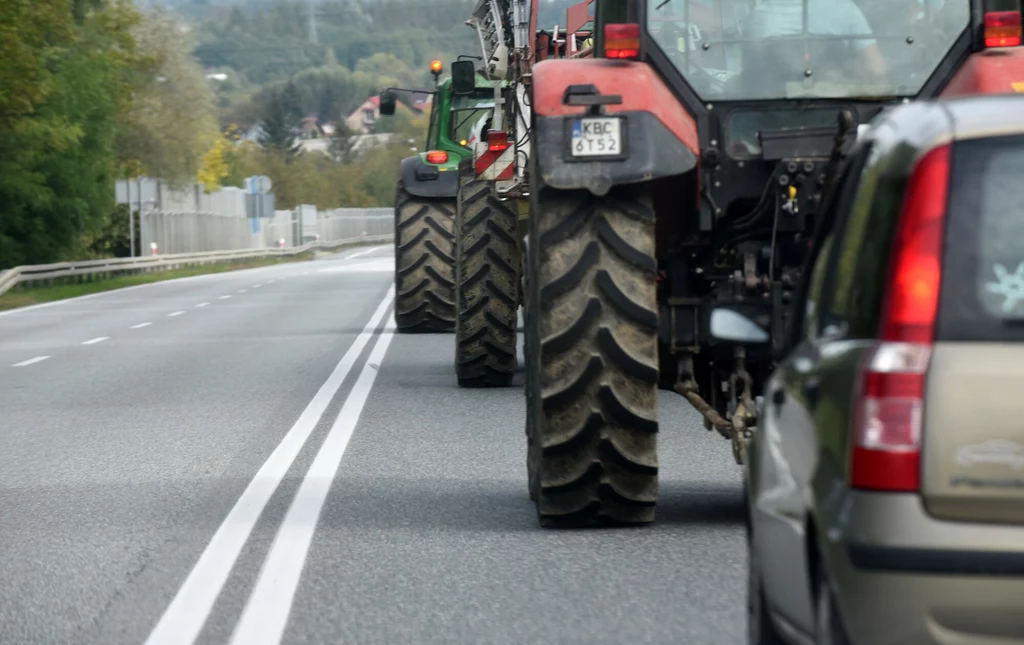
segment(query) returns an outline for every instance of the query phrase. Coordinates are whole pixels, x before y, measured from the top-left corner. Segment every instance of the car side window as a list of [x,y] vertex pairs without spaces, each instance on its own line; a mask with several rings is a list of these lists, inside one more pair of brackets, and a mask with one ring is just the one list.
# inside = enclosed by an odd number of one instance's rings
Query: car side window
[[826,199],[822,213],[824,219],[819,234],[818,246],[807,280],[806,300],[803,306],[803,317],[801,339],[812,340],[818,337],[822,328],[822,313],[828,291],[828,285],[834,272],[836,232],[843,227],[863,164],[863,152],[859,152],[844,168],[832,195]]
[[902,182],[895,177],[882,175],[883,164],[878,163],[877,153],[870,153],[859,175],[854,196],[836,248],[836,270],[828,304],[822,319],[823,328],[828,329],[830,337],[834,335],[845,338],[871,338],[875,336],[882,304],[891,238],[902,200]]
[[830,231],[822,241],[820,249],[808,277],[809,287],[806,300],[804,306],[802,339],[810,340],[817,336],[817,332],[819,328],[820,302],[828,267],[832,256],[831,252],[834,234]]

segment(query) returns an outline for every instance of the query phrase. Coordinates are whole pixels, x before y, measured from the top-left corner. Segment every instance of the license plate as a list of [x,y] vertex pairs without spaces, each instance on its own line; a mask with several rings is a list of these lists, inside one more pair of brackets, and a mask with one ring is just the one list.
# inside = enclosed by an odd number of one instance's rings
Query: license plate
[[619,117],[587,117],[572,120],[570,151],[572,157],[595,157],[618,156],[623,154],[622,127],[623,119]]

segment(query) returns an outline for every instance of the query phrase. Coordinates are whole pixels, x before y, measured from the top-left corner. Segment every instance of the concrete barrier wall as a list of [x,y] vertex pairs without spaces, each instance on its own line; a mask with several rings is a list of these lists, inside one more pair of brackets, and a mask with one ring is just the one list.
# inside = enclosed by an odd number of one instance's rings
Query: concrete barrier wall
[[[287,248],[303,244],[297,237],[297,216],[294,210],[275,211],[273,217],[253,219],[244,216],[244,194],[239,215],[228,215],[211,212],[198,212],[161,210],[146,213],[143,226],[146,236],[141,245],[141,254],[150,254],[150,242],[156,242],[159,254],[269,248],[282,245]],[[368,236],[394,234],[393,208],[347,208],[318,212],[316,229],[321,241],[327,242]]]

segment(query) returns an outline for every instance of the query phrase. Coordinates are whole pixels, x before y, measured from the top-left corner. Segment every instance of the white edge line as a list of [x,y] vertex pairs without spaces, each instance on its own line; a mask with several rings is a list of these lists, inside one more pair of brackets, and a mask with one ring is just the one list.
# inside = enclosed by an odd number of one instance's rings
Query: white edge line
[[41,362],[50,358],[50,356],[39,356],[28,360],[12,365],[12,367],[23,367],[31,365],[37,363]]
[[194,276],[188,276],[116,289],[44,303],[0,311],[0,317],[62,305],[74,302],[78,302],[95,298],[120,294],[138,289],[149,288],[161,285],[194,281],[211,280],[225,277],[225,275],[244,274],[251,272],[265,271],[278,268],[278,264],[267,266]]
[[153,323],[149,322],[144,322],[139,324],[131,326],[130,329],[138,329],[146,327],[151,325]]
[[295,423],[256,474],[220,526],[146,641],[144,645],[189,645],[195,642],[207,619],[215,602],[263,510],[354,365],[393,301],[396,289],[393,284],[368,323]]
[[90,345],[99,343],[109,339],[109,337],[99,337],[80,343],[83,345]]
[[324,505],[348,443],[352,436],[394,334],[389,325],[378,339],[335,421],[307,473],[282,523],[264,563],[254,589],[232,636],[231,645],[277,645],[281,642],[311,543]]

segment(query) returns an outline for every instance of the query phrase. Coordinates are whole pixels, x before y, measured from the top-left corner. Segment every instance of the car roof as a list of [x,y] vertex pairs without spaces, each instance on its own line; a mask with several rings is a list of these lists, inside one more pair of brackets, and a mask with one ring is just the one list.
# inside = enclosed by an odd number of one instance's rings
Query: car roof
[[898,138],[911,140],[923,146],[932,138],[935,145],[952,141],[1024,133],[1024,94],[1007,94],[963,97],[904,103],[884,110],[871,123],[862,139],[869,140],[885,139],[887,135],[896,134]]
[[946,110],[953,126],[953,140],[959,140],[1024,133],[1024,94],[1009,94],[966,97],[936,101],[935,105]]
[[952,142],[987,137],[1024,134],[1024,94],[1010,94],[962,97],[903,103],[883,110],[858,137],[849,157],[855,156],[857,150],[869,144],[880,154],[872,156],[887,167],[888,172],[899,174],[909,173],[914,162],[935,147]]

